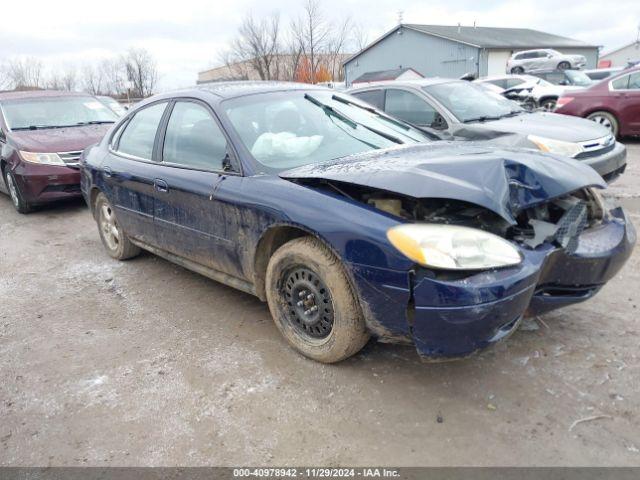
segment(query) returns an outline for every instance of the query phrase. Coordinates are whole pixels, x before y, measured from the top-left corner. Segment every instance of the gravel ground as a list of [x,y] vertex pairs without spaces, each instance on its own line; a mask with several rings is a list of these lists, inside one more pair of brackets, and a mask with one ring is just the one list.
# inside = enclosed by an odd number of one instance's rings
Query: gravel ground
[[[250,296],[216,283],[149,254],[121,264],[104,254],[92,217],[81,202],[52,207],[27,216],[16,214],[6,196],[0,198],[0,465],[24,466],[69,465],[403,465],[640,465],[640,322],[640,248],[624,269],[593,301],[552,313],[518,331],[511,339],[469,360],[447,364],[422,364],[412,348],[370,343],[360,354],[338,365],[326,366],[302,358],[284,343],[271,320],[266,306]],[[629,171],[609,191],[623,201],[640,225],[640,143],[630,144]]]

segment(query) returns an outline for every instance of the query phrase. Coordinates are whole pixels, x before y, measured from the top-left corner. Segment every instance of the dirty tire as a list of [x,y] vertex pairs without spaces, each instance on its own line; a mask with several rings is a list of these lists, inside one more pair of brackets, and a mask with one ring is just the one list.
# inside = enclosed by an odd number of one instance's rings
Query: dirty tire
[[566,61],[563,61],[559,63],[557,67],[558,70],[567,70],[571,68],[571,64],[570,63]]
[[99,193],[95,202],[95,215],[101,240],[108,254],[113,258],[119,260],[125,260],[137,256],[140,252],[140,248],[132,243],[118,222],[116,217],[115,212],[107,198],[103,193]]
[[513,67],[511,70],[511,74],[520,74],[524,73],[524,71],[523,67],[519,67],[519,66],[517,67]]
[[588,115],[587,119],[591,120],[609,129],[614,136],[614,137],[618,137],[619,131],[619,125],[618,121],[616,117],[610,113],[605,111],[597,111]]
[[32,206],[25,200],[23,195],[13,175],[8,166],[6,166],[4,174],[4,180],[11,199],[13,205],[18,212],[22,214],[27,214],[33,210]]
[[[340,261],[331,251],[314,237],[302,237],[291,241],[280,247],[271,257],[266,272],[266,294],[268,304],[276,325],[282,334],[294,348],[304,355],[319,362],[328,363],[338,362],[355,354],[365,345],[370,337],[357,299]],[[321,286],[325,285],[330,297],[327,311],[332,310],[332,326],[324,338],[314,338],[294,322],[293,310],[295,307],[287,296],[291,272],[295,272],[301,269],[313,273]]]

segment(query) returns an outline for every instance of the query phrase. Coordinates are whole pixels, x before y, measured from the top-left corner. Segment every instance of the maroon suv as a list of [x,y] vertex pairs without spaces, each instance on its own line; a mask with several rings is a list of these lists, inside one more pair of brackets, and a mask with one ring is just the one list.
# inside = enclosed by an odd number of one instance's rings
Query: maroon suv
[[591,87],[584,90],[567,92],[558,99],[555,112],[587,118],[597,122],[609,128],[616,137],[636,135],[640,135],[640,68],[632,68],[621,72],[598,83]]
[[78,160],[84,149],[100,140],[117,117],[112,111],[95,98],[87,94],[52,91],[29,91],[25,92],[0,92],[0,168],[3,179],[0,183],[0,191],[9,194],[16,209],[21,213],[27,213],[34,206],[62,199],[81,196]]

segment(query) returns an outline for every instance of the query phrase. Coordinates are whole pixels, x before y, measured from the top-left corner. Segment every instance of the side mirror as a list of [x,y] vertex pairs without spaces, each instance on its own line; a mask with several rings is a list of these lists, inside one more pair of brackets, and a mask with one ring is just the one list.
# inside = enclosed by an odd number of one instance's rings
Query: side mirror
[[558,84],[562,86],[566,86],[569,85],[568,81],[566,80],[561,80]]
[[222,161],[222,167],[224,172],[230,172],[234,171],[228,151]]
[[7,139],[5,131],[2,129],[0,129],[0,142],[6,143]]

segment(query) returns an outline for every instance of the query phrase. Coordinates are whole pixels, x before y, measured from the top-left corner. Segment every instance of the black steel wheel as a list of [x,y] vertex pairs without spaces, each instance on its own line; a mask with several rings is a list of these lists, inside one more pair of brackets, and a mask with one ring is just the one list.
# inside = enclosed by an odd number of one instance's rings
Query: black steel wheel
[[300,333],[308,335],[313,338],[326,338],[332,331],[334,320],[334,315],[332,298],[329,290],[316,273],[303,266],[297,266],[284,273],[281,294],[284,296],[284,300],[290,308],[288,318],[293,327],[297,329]]
[[289,344],[305,356],[324,363],[334,363],[345,359],[359,351],[366,343],[370,336],[355,291],[351,285],[341,260],[318,239],[311,237],[301,237],[289,241],[275,251],[269,261],[265,277],[266,298],[276,326]]

